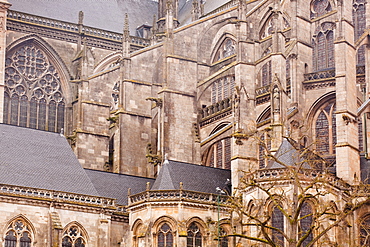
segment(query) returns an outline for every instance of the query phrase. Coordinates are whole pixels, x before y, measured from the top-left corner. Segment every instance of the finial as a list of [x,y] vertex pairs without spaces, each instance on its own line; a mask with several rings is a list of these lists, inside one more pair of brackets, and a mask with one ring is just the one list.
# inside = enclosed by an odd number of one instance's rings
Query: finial
[[123,32],[125,37],[129,37],[129,20],[127,12],[125,15],[124,28]]
[[128,188],[128,192],[127,195],[130,196],[131,194],[131,188]]
[[60,133],[61,136],[64,136],[64,128],[61,128]]
[[166,153],[164,157],[164,161],[163,164],[169,164],[168,158],[168,154]]
[[79,20],[78,24],[83,24],[83,21],[84,15],[83,11],[79,11]]
[[183,182],[180,182],[180,190],[183,190]]
[[146,190],[149,191],[150,189],[150,182],[147,182],[146,185]]

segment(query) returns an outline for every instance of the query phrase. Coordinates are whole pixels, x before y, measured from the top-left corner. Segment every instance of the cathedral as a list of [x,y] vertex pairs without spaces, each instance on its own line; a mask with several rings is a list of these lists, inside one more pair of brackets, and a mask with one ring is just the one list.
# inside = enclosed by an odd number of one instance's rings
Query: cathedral
[[[319,246],[353,247],[370,245],[370,194],[368,189],[370,170],[370,96],[370,5],[363,0],[79,0],[0,0],[0,247],[209,247],[274,246],[278,247]],[[304,193],[309,194],[299,209],[305,214],[293,228],[290,213],[300,199],[295,189],[308,186]],[[327,169],[326,182],[321,181],[309,186],[310,181],[316,181],[324,163]],[[308,153],[313,153],[320,169],[307,168]],[[318,220],[320,208],[328,204],[325,223]],[[231,202],[229,194],[241,197],[241,206]],[[285,172],[299,163],[303,166],[292,175]],[[278,193],[298,200],[274,199]],[[263,225],[252,211],[268,219]],[[363,200],[353,201],[352,194],[360,195]],[[271,224],[267,231],[262,227]]]

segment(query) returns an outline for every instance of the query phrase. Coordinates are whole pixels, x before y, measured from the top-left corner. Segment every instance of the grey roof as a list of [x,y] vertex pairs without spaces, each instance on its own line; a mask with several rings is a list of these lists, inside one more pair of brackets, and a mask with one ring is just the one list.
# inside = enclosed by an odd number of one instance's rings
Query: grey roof
[[31,14],[55,19],[74,23],[78,23],[78,15],[79,11],[84,11],[84,25],[111,31],[122,33],[125,13],[129,15],[130,34],[135,36],[135,29],[145,23],[152,25],[153,17],[158,11],[158,2],[153,0],[54,0],[8,0],[12,5],[10,9]]
[[290,166],[294,166],[299,163],[300,159],[301,160],[299,151],[292,145],[291,141],[286,138],[284,138],[278,150],[275,155],[275,158],[280,162],[278,162],[274,160],[268,164],[267,168],[285,168],[285,166],[283,165]]
[[94,170],[85,169],[86,173],[90,178],[100,196],[106,197],[113,198],[117,199],[117,203],[121,205],[127,205],[127,201],[128,189],[131,188],[131,194],[136,194],[145,191],[147,182],[153,183],[154,179],[147,178],[113,173]]
[[156,180],[151,189],[152,190],[176,190],[180,188],[180,182],[184,183],[183,184],[183,189],[186,190],[209,193],[216,193],[216,187],[225,188],[225,182],[231,178],[231,174],[230,170],[226,170],[214,168],[192,164],[174,161],[169,161],[164,163],[160,171]]
[[67,192],[89,195],[98,195],[98,194],[89,178],[79,163],[65,137],[55,133],[20,127],[3,124],[0,124],[0,184],[4,184]]

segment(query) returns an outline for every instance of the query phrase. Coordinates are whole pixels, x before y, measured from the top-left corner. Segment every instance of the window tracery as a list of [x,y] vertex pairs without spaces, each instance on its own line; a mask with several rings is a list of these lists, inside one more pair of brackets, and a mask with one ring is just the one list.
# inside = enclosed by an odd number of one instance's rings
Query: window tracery
[[21,218],[17,218],[19,219],[14,220],[7,228],[4,240],[4,246],[7,247],[14,247],[18,246],[25,247],[31,247],[32,245],[32,238],[33,234],[32,233],[31,228],[27,222],[23,219]]
[[218,141],[212,145],[209,149],[209,158],[207,164],[207,166],[218,168],[227,169],[231,169],[231,138],[229,137]]
[[212,104],[215,104],[229,97],[233,94],[235,87],[235,80],[234,76],[226,76],[213,82],[212,86],[211,87],[211,98]]
[[119,82],[116,82],[114,85],[112,92],[112,101],[110,111],[118,109],[119,98],[120,86]]
[[363,217],[361,221],[360,222],[360,246],[370,246],[370,215],[366,215],[368,216]]
[[[365,0],[354,0],[353,3],[353,9],[352,14],[354,27],[355,31],[354,36],[355,36],[355,40],[358,40],[364,32],[366,28],[366,8],[365,4],[366,4]],[[357,54],[357,65],[365,65],[365,46],[363,45],[358,49]]]
[[218,49],[217,51],[214,59],[213,62],[217,62],[218,61],[236,54],[236,45],[235,41],[231,38],[227,37],[222,43]]
[[53,63],[48,59],[47,55],[32,42],[28,42],[22,46],[18,47],[7,55],[5,62],[6,67],[5,71],[4,116],[4,123],[21,126],[56,132],[60,132],[64,125],[65,103],[62,91],[60,77]]
[[329,0],[316,0],[312,2],[311,7],[311,19],[313,19],[322,16],[331,11],[332,11],[332,7]]
[[266,21],[266,22],[263,27],[260,33],[260,39],[264,39],[272,35],[274,31],[275,27],[275,18],[271,17]]
[[71,224],[63,233],[62,240],[62,247],[85,247],[86,243],[86,238],[81,228],[75,224]]
[[334,68],[335,64],[334,51],[334,34],[333,29],[336,24],[330,23],[323,23],[316,31],[316,35],[312,41],[313,49],[313,60],[314,70],[318,71],[328,69]]
[[173,245],[173,235],[172,231],[170,227],[167,223],[164,223],[160,228],[158,231],[158,247],[172,247]]
[[334,102],[329,102],[320,109],[317,118],[315,122],[316,140],[316,150],[320,153],[324,155],[330,155],[335,154],[336,134],[336,120],[335,111],[336,107]]
[[199,227],[198,226],[194,221],[193,223],[191,223],[187,230],[187,247],[201,247],[202,245],[202,234]]

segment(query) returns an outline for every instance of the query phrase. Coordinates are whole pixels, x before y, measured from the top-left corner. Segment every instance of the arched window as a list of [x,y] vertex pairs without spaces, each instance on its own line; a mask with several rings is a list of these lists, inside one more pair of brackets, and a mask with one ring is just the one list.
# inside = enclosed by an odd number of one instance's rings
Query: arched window
[[220,242],[220,246],[222,247],[226,247],[230,246],[227,244],[229,243],[226,230],[221,226],[220,225],[220,230],[219,234],[220,238],[219,240]]
[[231,56],[235,54],[236,52],[236,48],[235,50],[236,45],[234,40],[228,37],[227,36],[218,49],[214,58],[213,62],[216,62],[223,59]]
[[82,231],[81,227],[76,224],[71,224],[64,230],[62,238],[62,247],[85,247],[87,242],[86,237],[83,230]]
[[4,123],[55,132],[60,132],[64,126],[65,104],[59,75],[55,67],[44,52],[33,42],[31,41],[19,46],[7,53],[5,64],[5,80]]
[[202,234],[198,226],[194,221],[193,223],[191,223],[187,230],[187,247],[201,247],[202,245]]
[[360,246],[370,246],[370,215],[368,215],[364,217],[363,218],[360,222]]
[[327,22],[318,27],[316,31],[316,35],[312,41],[313,49],[313,62],[314,70],[318,71],[323,70],[330,69],[334,68],[335,64],[334,53],[334,34],[333,29],[335,24]]
[[271,84],[272,80],[272,72],[271,61],[270,61],[266,63],[262,66],[261,77],[261,87],[266,86]]
[[284,237],[281,231],[284,231],[284,216],[280,209],[278,207],[274,207],[272,211],[272,215],[271,219],[272,223],[272,227],[280,230],[277,230],[273,229],[272,232],[272,241],[278,244],[280,245],[278,246],[284,246]]
[[231,138],[229,137],[222,140],[218,141],[210,147],[209,152],[209,159],[207,163],[207,166],[226,169],[231,169]]
[[[355,35],[355,40],[358,40],[364,32],[366,28],[366,8],[365,4],[366,4],[365,0],[354,0],[353,3],[353,22],[355,30],[354,37]],[[365,45],[363,45],[358,49],[357,54],[357,65],[365,65]]]
[[[306,203],[303,203],[300,213],[300,223],[299,227],[300,227],[299,231],[300,233],[300,237],[304,236],[311,229],[314,222],[313,221],[313,213],[311,205],[309,203],[305,202]],[[311,232],[304,241],[303,240],[302,246],[306,246],[312,241],[313,237],[313,233]]]
[[228,98],[233,94],[235,86],[235,81],[234,76],[226,76],[213,82],[212,86],[211,87],[211,98],[212,104],[214,104]]
[[314,0],[311,4],[311,19],[313,19],[322,16],[331,11],[332,11],[332,8],[330,3],[329,0]]
[[336,136],[336,129],[335,102],[331,101],[332,102],[327,103],[320,108],[319,113],[317,117],[315,122],[316,142],[316,150],[323,155],[330,155],[335,154]]
[[14,247],[18,246],[23,247],[31,247],[32,245],[32,239],[33,233],[32,235],[31,227],[27,222],[27,221],[22,218],[17,218],[10,223],[7,229],[4,240],[4,246],[7,247]]
[[172,231],[170,227],[167,223],[164,223],[160,228],[157,234],[158,238],[157,237],[158,247],[172,247],[174,243],[173,242],[174,237]]

